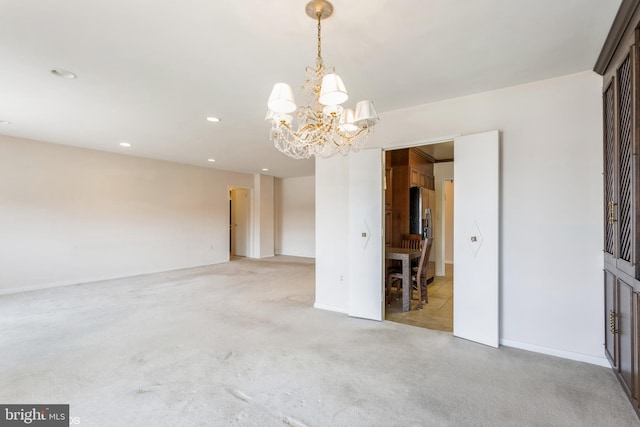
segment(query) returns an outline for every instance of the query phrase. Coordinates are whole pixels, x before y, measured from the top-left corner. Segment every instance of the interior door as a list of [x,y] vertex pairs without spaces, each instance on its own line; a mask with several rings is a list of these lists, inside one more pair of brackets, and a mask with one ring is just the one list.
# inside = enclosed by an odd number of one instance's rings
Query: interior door
[[495,347],[499,347],[499,178],[500,174],[499,151],[499,131],[491,131],[485,133],[463,136],[454,139],[454,180],[455,184],[454,203],[454,335],[469,340]]
[[349,275],[349,295],[348,312],[349,316],[381,321],[383,317],[383,306],[384,302],[382,280],[383,259],[382,252],[384,247],[383,236],[383,213],[384,205],[382,200],[384,172],[381,149],[368,149],[349,156]]
[[243,189],[235,188],[231,190],[232,206],[232,246],[232,255],[248,257],[249,239],[249,208],[250,210],[249,190]]

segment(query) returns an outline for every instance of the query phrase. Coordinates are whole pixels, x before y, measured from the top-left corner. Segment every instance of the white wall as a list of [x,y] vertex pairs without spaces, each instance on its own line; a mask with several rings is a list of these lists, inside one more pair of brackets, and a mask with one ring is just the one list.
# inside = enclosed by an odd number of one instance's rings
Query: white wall
[[0,137],[0,293],[141,274],[218,263],[228,261],[228,208],[228,186],[232,184],[252,188],[253,176],[45,143],[4,136]]
[[454,239],[454,208],[455,210],[454,201],[454,182],[451,180],[446,180],[444,187],[444,197],[445,201],[444,206],[444,247],[444,262],[450,264],[454,263],[454,249],[453,245]]
[[[447,139],[454,135],[475,133],[496,129],[501,130],[501,234],[500,276],[501,280],[501,343],[597,363],[604,363],[602,341],[603,334],[602,247],[602,171],[601,78],[590,71],[382,114],[381,121],[369,146],[388,148]],[[319,160],[316,164],[317,213],[316,258],[316,292],[324,307],[346,307],[345,291],[337,292],[331,271],[346,271],[349,256],[336,231],[347,232],[344,191],[333,191],[339,177],[346,177],[347,162],[324,163]],[[339,265],[332,265],[330,260],[340,260]],[[331,251],[331,257],[320,256]]]
[[348,207],[349,203],[348,192],[348,158],[339,156],[326,159],[316,159],[315,165],[316,175],[316,295],[314,307],[347,313],[348,308],[348,279],[349,216]]
[[448,162],[444,163],[434,163],[434,175],[436,198],[436,205],[434,227],[436,231],[436,238],[434,241],[435,261],[436,269],[435,274],[438,276],[444,276],[444,265],[446,256],[444,252],[447,247],[445,239],[447,237],[445,227],[446,222],[443,217],[445,203],[444,180],[449,180],[453,179],[454,167],[454,162]]
[[315,176],[275,179],[276,221],[276,253],[280,254],[307,257],[315,257]]
[[256,174],[254,178],[254,243],[254,258],[262,258],[274,256],[275,239],[274,240],[275,217],[274,208],[275,210],[274,197],[274,177],[264,175]]

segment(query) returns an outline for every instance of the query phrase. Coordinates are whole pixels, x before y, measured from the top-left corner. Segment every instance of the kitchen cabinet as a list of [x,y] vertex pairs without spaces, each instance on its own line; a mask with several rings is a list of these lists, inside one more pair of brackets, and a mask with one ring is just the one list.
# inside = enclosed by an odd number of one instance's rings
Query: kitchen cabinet
[[393,202],[393,171],[391,165],[391,151],[385,151],[385,183],[384,181],[385,188],[385,246],[391,246],[393,233],[393,214],[392,210]]
[[[390,173],[391,177],[387,183],[391,182],[392,199],[391,210],[391,246],[397,247],[401,246],[402,234],[409,234],[409,223],[410,219],[409,210],[409,189],[414,186],[419,186],[435,191],[433,171],[434,159],[417,148],[395,150],[387,151],[389,156],[386,164],[391,168]],[[435,205],[431,208],[435,213]]]

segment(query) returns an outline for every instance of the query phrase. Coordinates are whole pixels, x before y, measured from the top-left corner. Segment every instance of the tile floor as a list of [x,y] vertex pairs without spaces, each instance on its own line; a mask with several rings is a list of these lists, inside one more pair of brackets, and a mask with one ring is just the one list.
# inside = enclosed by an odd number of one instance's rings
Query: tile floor
[[392,298],[391,303],[386,306],[385,320],[441,331],[453,332],[453,264],[445,264],[445,276],[436,276],[433,282],[428,285],[428,289],[429,303],[423,306],[422,310],[416,310],[417,300],[413,299],[411,303],[411,311],[407,312],[402,312],[402,298],[396,299],[395,289],[392,289]]

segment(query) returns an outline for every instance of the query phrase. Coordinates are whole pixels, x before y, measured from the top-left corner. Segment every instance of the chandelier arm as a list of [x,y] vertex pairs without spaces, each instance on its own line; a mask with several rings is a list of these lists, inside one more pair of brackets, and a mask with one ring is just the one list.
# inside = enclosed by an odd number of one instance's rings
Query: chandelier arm
[[307,124],[301,128],[294,132],[293,128],[285,121],[283,120],[278,123],[278,126],[286,129],[294,138],[299,139],[303,139],[303,136],[311,130],[316,130],[320,127],[311,124]]

